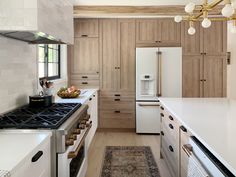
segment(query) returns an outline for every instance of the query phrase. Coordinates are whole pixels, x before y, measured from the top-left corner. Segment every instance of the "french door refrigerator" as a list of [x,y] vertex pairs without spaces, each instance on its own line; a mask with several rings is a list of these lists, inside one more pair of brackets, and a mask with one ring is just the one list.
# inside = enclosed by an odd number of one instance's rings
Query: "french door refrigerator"
[[178,47],[170,47],[166,48],[136,48],[136,133],[141,133],[160,134],[160,119],[159,106],[158,97],[182,97],[182,48]]

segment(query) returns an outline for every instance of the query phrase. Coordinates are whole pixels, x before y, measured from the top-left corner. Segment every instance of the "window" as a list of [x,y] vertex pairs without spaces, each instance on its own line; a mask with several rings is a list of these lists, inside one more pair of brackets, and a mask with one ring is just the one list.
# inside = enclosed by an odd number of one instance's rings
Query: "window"
[[46,78],[49,80],[57,79],[60,78],[60,45],[51,44],[47,45],[43,45],[45,44],[38,46],[39,61],[38,68],[39,74],[39,78]]

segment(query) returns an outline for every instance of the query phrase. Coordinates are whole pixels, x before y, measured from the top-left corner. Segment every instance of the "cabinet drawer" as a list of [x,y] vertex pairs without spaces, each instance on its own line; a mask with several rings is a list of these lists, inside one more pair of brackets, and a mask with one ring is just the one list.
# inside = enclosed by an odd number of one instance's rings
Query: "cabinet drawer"
[[75,32],[74,36],[77,37],[98,37],[99,33],[98,35],[98,19],[75,19],[75,23],[74,24],[75,28]]
[[93,74],[95,75],[91,74],[79,74],[77,75],[71,75],[71,79],[74,80],[99,80],[99,74]]
[[51,176],[51,172],[50,149],[50,141],[48,140],[42,144],[27,157],[24,161],[20,167],[16,172],[12,174],[12,177],[49,177]]
[[134,111],[130,110],[102,110],[101,112],[100,110],[100,115],[101,119],[105,118],[106,119],[134,119]]
[[107,98],[112,97],[127,98],[129,98],[135,100],[135,92],[118,92],[112,91],[114,92],[110,91],[101,91],[100,94],[100,96],[105,98],[109,97]]
[[162,136],[162,144],[161,151],[165,161],[166,162],[168,167],[170,171],[172,176],[175,177],[179,175],[177,175],[178,173],[178,152],[179,154],[178,148],[179,147],[175,146],[172,144],[170,142],[166,136],[164,136],[166,135]]
[[98,87],[99,85],[99,80],[71,80],[71,85],[74,85],[79,88],[83,88],[94,87]]
[[135,101],[133,99],[121,98],[112,97],[110,98],[101,98],[100,101],[100,109],[103,110],[134,110],[135,108]]

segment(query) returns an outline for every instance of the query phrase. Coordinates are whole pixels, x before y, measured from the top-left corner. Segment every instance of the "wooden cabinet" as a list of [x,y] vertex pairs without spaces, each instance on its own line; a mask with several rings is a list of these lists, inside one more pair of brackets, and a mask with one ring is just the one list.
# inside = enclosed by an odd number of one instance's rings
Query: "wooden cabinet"
[[101,33],[102,40],[101,47],[102,58],[101,67],[100,88],[103,90],[107,90],[109,91],[116,90],[117,86],[117,71],[118,45],[117,47],[118,41],[117,24],[117,20],[115,19],[105,19],[100,21]]
[[75,35],[73,36],[78,37],[98,37],[99,30],[98,19],[88,19],[84,18],[86,19],[75,19],[74,22],[75,29],[74,31]]
[[212,26],[207,29],[202,28],[199,22],[195,23],[196,33],[195,35],[189,35],[187,31],[189,27],[188,22],[182,22],[182,35],[183,59],[183,97],[226,97],[226,71],[227,67],[226,62],[226,40],[227,42],[226,33],[226,22],[212,22]]
[[140,46],[180,46],[181,34],[181,25],[177,23],[175,23],[173,19],[169,19],[165,18],[167,19],[140,19],[136,20],[136,43]]
[[102,39],[101,49],[102,51],[101,75],[100,80],[101,86],[100,109],[99,128],[135,128],[135,104],[134,100],[135,84],[135,20],[127,19],[102,19],[100,22],[100,28]]

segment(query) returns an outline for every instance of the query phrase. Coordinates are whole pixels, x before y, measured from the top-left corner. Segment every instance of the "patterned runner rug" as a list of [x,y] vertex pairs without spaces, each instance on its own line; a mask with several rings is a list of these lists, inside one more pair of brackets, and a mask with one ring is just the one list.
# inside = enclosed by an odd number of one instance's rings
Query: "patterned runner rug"
[[160,177],[157,165],[156,163],[150,147],[146,146],[107,146],[105,150],[105,158],[103,164],[101,175],[101,177]]

